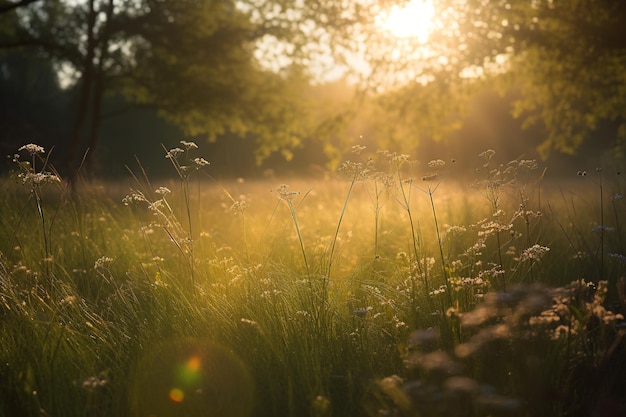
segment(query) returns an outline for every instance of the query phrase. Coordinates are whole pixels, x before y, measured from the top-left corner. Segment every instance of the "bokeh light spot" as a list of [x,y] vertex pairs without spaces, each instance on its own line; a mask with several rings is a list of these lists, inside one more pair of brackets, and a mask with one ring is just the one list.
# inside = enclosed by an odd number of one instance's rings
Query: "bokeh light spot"
[[231,350],[204,339],[177,339],[157,344],[138,362],[131,389],[131,416],[142,417],[150,416],[159,417],[225,417],[248,417],[252,414],[255,391],[253,380],[246,366]]
[[184,399],[184,393],[181,389],[177,388],[172,388],[169,393],[169,398],[173,401],[178,403],[183,401]]
[[201,383],[202,376],[201,367],[201,360],[199,356],[195,355],[182,363],[178,370],[178,377],[181,383],[187,386],[192,385],[196,385]]

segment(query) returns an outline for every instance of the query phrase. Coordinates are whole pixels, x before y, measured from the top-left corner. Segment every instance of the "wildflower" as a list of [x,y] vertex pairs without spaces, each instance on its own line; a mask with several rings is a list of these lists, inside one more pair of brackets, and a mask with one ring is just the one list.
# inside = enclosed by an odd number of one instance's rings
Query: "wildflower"
[[105,256],[101,257],[95,261],[94,265],[94,269],[96,269],[107,268],[113,260],[113,258]]
[[367,148],[366,147],[361,145],[353,145],[351,149],[353,153],[357,154],[358,155],[363,151]]
[[435,169],[442,168],[445,166],[446,162],[440,159],[436,159],[438,160],[432,160],[429,162],[428,163],[428,167],[432,169]]
[[626,263],[626,256],[625,256],[621,254],[613,253],[611,253],[607,255],[611,258],[613,258],[621,262]]
[[438,178],[438,174],[430,174],[432,175],[427,175],[422,177],[422,181],[428,182],[432,181],[436,181]]
[[199,157],[201,158],[195,158],[194,161],[195,164],[198,168],[206,166],[210,164],[208,161],[203,158]]
[[139,202],[144,202],[148,200],[145,197],[141,192],[137,191],[125,196],[122,200],[123,204],[126,206],[133,205]]
[[44,148],[38,145],[32,143],[19,147],[18,151],[23,151],[23,150],[27,151],[30,155],[41,154],[45,153],[45,152]]
[[583,170],[584,171],[578,171],[577,174],[578,176],[582,176],[583,177],[587,176],[587,172]]
[[459,235],[464,233],[467,231],[466,227],[462,226],[449,226],[445,232],[445,235]]
[[361,179],[367,176],[370,171],[367,167],[364,167],[362,163],[349,161],[344,161],[338,169],[338,171],[346,175],[348,178],[356,180]]
[[156,194],[164,196],[169,194],[172,192],[166,187],[159,187],[159,188],[155,190],[155,192]]
[[[501,265],[490,263],[489,262],[490,269],[481,270],[478,275],[478,278],[483,279],[487,277],[495,278],[504,274],[505,274],[505,270],[501,267]],[[476,267],[482,267],[482,262],[480,261],[476,262]]]
[[60,183],[60,179],[57,175],[47,172],[38,172],[40,173],[32,172],[28,172],[24,173],[21,173],[17,176],[22,179],[23,184],[39,185],[49,183]]
[[395,155],[395,153],[392,159],[393,162],[400,162],[400,163],[408,161],[410,157],[410,155],[404,154],[399,154]]
[[591,230],[595,233],[610,232],[614,232],[616,228],[604,225],[599,225],[597,226],[596,226]]
[[495,154],[495,151],[491,149],[489,149],[484,151],[479,154],[479,157],[481,157],[488,161],[492,159],[492,158]]
[[524,168],[530,170],[536,169],[537,167],[537,161],[535,160],[520,160],[518,163],[518,164],[520,168]]
[[431,296],[435,296],[446,293],[447,287],[444,285],[443,285],[438,288],[434,290],[429,293]]
[[194,149],[198,149],[198,147],[196,143],[192,141],[185,141],[183,140],[179,142],[185,147],[186,150]]
[[247,201],[245,200],[239,200],[241,201],[236,201],[230,208],[231,211],[235,213],[242,213],[247,209],[248,205]]
[[285,184],[281,184],[275,191],[278,195],[278,198],[283,201],[287,202],[291,202],[301,193],[297,192],[289,191],[289,186]]
[[166,158],[171,159],[176,159],[185,152],[183,149],[177,147],[169,150],[166,154]]
[[161,211],[165,206],[163,200],[157,200],[153,202],[148,204],[148,208],[152,211],[157,212],[155,213],[160,213]]
[[550,248],[536,244],[533,246],[523,250],[520,257],[520,262],[528,260],[540,260],[541,256],[551,250]]
[[378,153],[383,155],[383,156],[387,158],[388,162],[398,167],[400,166],[405,162],[409,161],[410,157],[410,155],[404,154],[398,154],[395,152],[390,152],[387,150],[379,150]]

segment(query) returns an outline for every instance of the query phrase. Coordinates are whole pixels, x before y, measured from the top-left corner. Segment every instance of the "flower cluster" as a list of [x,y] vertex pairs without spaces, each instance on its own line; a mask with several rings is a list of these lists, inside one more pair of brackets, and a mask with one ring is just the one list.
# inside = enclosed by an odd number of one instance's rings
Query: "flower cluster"
[[295,198],[299,195],[300,195],[300,192],[291,191],[289,190],[289,186],[285,184],[282,184],[274,190],[278,198],[282,201],[284,201],[288,203],[292,203]]
[[540,244],[536,244],[531,247],[527,248],[523,250],[518,261],[522,262],[530,260],[533,261],[537,261],[541,260],[542,256],[546,253],[550,251],[549,247],[538,245]]
[[370,175],[375,172],[374,163],[373,159],[369,159],[365,164],[358,162],[346,161],[342,163],[338,169],[338,171],[344,175],[349,179],[353,181],[358,181],[366,179]]
[[32,143],[19,147],[18,151],[26,151],[32,156],[39,154],[44,154],[45,152],[44,148],[38,145]]
[[106,256],[102,256],[96,260],[94,264],[94,268],[95,270],[102,269],[107,269],[113,261],[113,258]]
[[36,167],[37,157],[43,161],[45,167],[45,161],[39,156],[45,153],[44,147],[31,143],[18,148],[19,152],[26,151],[31,157],[31,161],[20,161],[20,154],[15,154],[12,161],[19,167],[19,171],[17,173],[13,172],[23,185],[28,185],[32,189],[38,188],[43,185],[48,184],[57,184],[61,182],[60,177],[55,173],[43,169],[37,170]]
[[[194,172],[211,164],[207,160],[201,157],[193,157],[189,156],[189,153],[194,150],[198,149],[198,145],[195,142],[183,140],[179,142],[183,147],[175,147],[167,151],[165,157],[171,160],[179,176],[184,179]],[[183,155],[187,156],[186,160],[181,161]]]

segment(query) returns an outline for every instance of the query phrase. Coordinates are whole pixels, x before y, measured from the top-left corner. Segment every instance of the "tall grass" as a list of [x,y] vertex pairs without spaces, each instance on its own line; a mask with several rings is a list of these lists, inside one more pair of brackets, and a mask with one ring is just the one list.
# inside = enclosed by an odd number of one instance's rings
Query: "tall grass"
[[[590,415],[605,407],[625,407],[619,378],[626,369],[623,315],[626,268],[623,240],[622,179],[604,172],[603,185],[612,194],[613,216],[603,216],[604,203],[579,184],[558,192],[543,189],[547,180],[534,161],[518,160],[498,165],[492,151],[475,160],[481,170],[475,180],[460,181],[444,171],[443,161],[417,162],[405,155],[354,148],[356,161],[346,162],[335,181],[293,180],[286,186],[262,180],[215,183],[206,160],[194,157],[198,146],[188,141],[164,153],[173,162],[173,180],[154,186],[141,169],[129,187],[93,183],[73,195],[67,194],[61,180],[45,163],[43,149],[30,144],[19,150],[34,161],[15,160],[15,182],[3,181],[0,210],[0,416],[132,416],[155,415],[218,416],[509,415]],[[302,195],[291,189],[310,190]]]

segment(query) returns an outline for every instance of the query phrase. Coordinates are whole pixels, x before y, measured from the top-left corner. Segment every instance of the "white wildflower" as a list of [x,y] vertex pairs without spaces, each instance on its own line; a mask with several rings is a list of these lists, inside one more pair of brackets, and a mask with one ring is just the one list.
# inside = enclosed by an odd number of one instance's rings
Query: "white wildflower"
[[539,245],[538,243],[533,246],[523,250],[520,256],[520,262],[528,260],[540,260],[543,255],[549,251],[551,251],[549,247]]
[[194,149],[198,149],[198,147],[196,143],[192,141],[185,141],[183,140],[179,143],[187,150]]
[[113,258],[105,256],[101,257],[95,261],[94,265],[94,269],[108,268],[109,265],[113,262]]
[[156,194],[164,196],[170,194],[171,192],[171,190],[166,187],[162,187],[164,186],[157,188],[155,191]]
[[176,159],[185,152],[183,149],[177,147],[169,150],[166,155],[166,158],[171,159]]
[[23,151],[23,150],[27,151],[30,155],[41,154],[45,153],[45,152],[44,148],[38,145],[32,143],[19,147],[18,151]]
[[437,160],[432,160],[428,162],[428,167],[432,169],[435,169],[442,168],[445,166],[446,162],[440,159],[435,159]]
[[195,162],[196,167],[200,168],[201,167],[208,166],[210,163],[206,160],[203,158],[199,157],[194,159],[194,164]]

